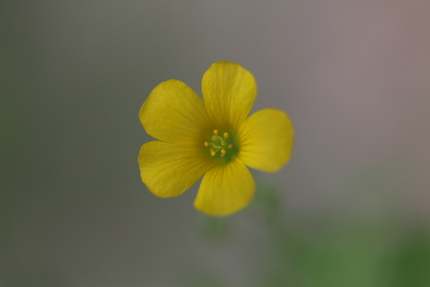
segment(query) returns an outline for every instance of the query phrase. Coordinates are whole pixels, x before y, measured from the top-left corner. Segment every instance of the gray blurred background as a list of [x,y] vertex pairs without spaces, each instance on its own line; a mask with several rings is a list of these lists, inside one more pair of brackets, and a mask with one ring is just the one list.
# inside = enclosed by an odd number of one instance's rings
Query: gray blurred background
[[[430,286],[430,132],[430,1],[363,0],[221,1],[52,1],[0,1],[0,286],[287,286],[350,286]],[[180,79],[199,93],[201,76],[211,63],[222,60],[237,62],[252,72],[258,81],[259,93],[253,111],[270,107],[280,108],[291,116],[296,130],[295,148],[290,163],[277,174],[254,173],[260,185],[272,187],[279,200],[279,219],[285,228],[277,245],[271,240],[279,234],[265,220],[255,203],[240,213],[214,223],[226,232],[221,238],[204,234],[213,222],[193,209],[196,186],[178,198],[160,199],[152,195],[140,180],[137,157],[141,145],[149,140],[138,119],[138,110],[153,87],[167,79]],[[286,249],[284,258],[276,260],[277,248]]]

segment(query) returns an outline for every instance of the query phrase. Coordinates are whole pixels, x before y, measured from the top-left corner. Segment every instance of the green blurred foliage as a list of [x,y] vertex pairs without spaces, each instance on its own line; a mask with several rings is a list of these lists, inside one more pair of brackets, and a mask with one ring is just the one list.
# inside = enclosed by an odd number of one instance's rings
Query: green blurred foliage
[[227,237],[230,233],[230,221],[228,217],[217,217],[203,216],[201,220],[201,222],[200,231],[201,235],[210,240],[219,240],[226,239]]
[[[295,219],[286,220],[282,213],[276,188],[268,183],[260,183],[254,201],[248,211],[248,216],[257,216],[269,235],[269,242],[262,242],[261,250],[255,252],[264,254],[264,244],[270,250],[269,261],[265,261],[262,255],[261,272],[254,274],[254,286],[275,287],[291,286],[300,287],[389,287],[419,287],[430,286],[430,236],[420,224],[416,228],[397,226],[392,226],[379,222],[364,222],[352,216],[335,219],[322,218],[318,224],[313,223],[298,225]],[[222,238],[226,240],[228,236],[234,236],[234,230],[238,227],[232,218],[205,218],[204,223],[201,227],[202,234],[215,240]],[[213,282],[206,276],[207,282]]]
[[380,276],[381,286],[386,286],[401,287],[405,286],[416,287],[421,287],[430,286],[430,235],[427,230],[424,230],[421,225],[418,225],[413,228],[409,227],[404,229],[402,233],[398,236],[399,238],[396,245],[391,250],[387,250],[381,264]]
[[5,284],[0,286],[11,287],[67,287],[71,286],[69,282],[56,272],[52,270],[33,270],[30,272],[23,270],[19,268],[16,268],[11,270],[4,275],[3,281],[0,282]]

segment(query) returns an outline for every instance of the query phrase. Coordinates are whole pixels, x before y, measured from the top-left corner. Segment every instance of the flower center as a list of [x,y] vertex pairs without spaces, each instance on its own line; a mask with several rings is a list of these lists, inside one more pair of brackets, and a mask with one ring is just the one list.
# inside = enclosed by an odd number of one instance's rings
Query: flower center
[[214,129],[212,134],[209,140],[204,142],[204,146],[207,147],[208,152],[211,157],[221,160],[223,162],[227,163],[234,159],[234,158],[238,153],[239,150],[237,142],[233,136],[226,131],[220,133],[218,129]]

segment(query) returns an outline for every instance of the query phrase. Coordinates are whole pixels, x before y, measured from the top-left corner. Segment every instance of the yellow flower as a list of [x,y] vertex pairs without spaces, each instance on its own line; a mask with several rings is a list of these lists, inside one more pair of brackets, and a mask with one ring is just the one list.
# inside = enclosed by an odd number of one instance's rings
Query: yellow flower
[[255,189],[255,182],[247,166],[256,169],[268,172],[276,172],[289,160],[292,148],[294,131],[290,120],[284,112],[276,109],[265,109],[248,116],[256,97],[257,89],[254,77],[250,72],[238,64],[227,62],[216,62],[204,74],[202,80],[202,99],[188,86],[179,80],[170,80],[163,82],[154,88],[142,106],[139,115],[140,120],[146,132],[159,141],[150,141],[142,146],[138,159],[142,180],[151,192],[162,198],[177,196],[181,194],[203,176],[194,205],[196,209],[206,214],[219,216],[233,213],[245,207],[253,197]]

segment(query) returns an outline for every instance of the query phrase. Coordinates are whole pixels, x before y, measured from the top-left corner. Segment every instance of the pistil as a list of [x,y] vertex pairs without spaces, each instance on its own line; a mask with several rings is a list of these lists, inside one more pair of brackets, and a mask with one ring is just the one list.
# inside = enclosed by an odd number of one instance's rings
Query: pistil
[[208,148],[209,153],[211,157],[223,158],[223,162],[228,162],[232,160],[236,156],[238,151],[237,144],[234,139],[227,131],[220,133],[218,129],[214,129],[209,141],[204,141],[204,146]]

